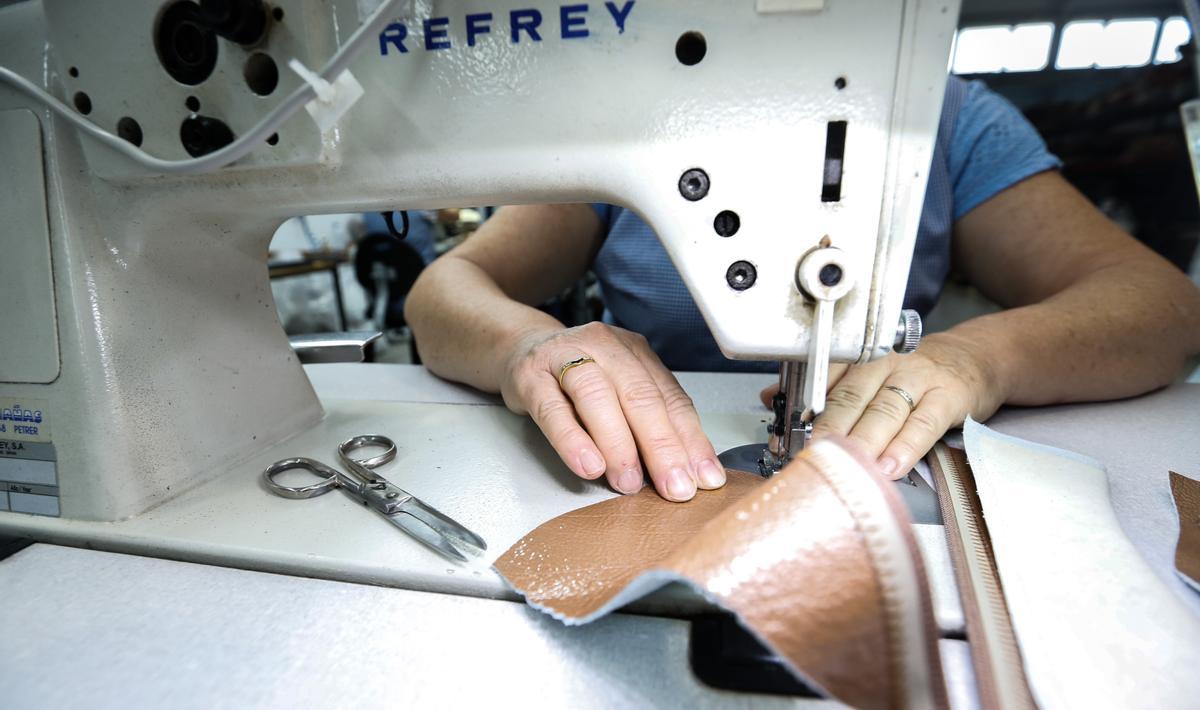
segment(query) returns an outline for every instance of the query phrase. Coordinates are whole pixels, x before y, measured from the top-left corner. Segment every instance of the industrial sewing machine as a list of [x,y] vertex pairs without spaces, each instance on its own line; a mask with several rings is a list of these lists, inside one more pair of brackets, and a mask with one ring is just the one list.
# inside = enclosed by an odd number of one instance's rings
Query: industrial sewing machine
[[[489,539],[493,555],[547,517],[611,494],[557,478],[561,467],[536,432],[500,408],[465,408],[381,398],[354,402],[318,397],[277,321],[265,264],[269,238],[286,217],[323,212],[530,202],[603,201],[628,205],[654,226],[727,356],[784,362],[768,441],[737,423],[715,438],[769,475],[801,447],[823,403],[829,363],[864,361],[916,345],[920,323],[901,309],[940,109],[956,6],[954,2],[845,0],[758,0],[675,3],[638,0],[583,4],[377,2],[130,0],[91,5],[33,0],[0,8],[0,213],[5,217],[0,278],[8,305],[0,313],[0,533],[46,541],[238,567],[487,597],[512,596],[492,574],[458,575],[425,552],[327,504],[318,518],[263,494],[258,474],[286,446],[320,458],[350,430],[396,432],[413,485]],[[465,473],[450,483],[433,471],[448,462]]]
[[487,538],[495,555],[545,518],[612,494],[569,479],[535,429],[498,407],[461,407],[389,398],[320,400],[277,321],[265,264],[269,239],[282,220],[300,214],[530,202],[603,201],[628,205],[654,226],[728,357],[782,360],[781,391],[765,452],[760,428],[730,424],[716,440],[743,444],[768,474],[788,459],[822,405],[829,363],[863,361],[915,345],[918,326],[901,308],[934,141],[958,3],[952,1],[778,0],[570,3],[279,0],[271,3],[116,0],[102,4],[30,0],[0,7],[0,213],[4,216],[0,278],[7,304],[0,312],[0,533],[50,542],[251,569],[494,598],[513,596],[490,572],[462,573],[337,501],[324,501],[319,515],[263,493],[258,473],[286,447],[321,458],[348,432],[385,431],[396,437],[407,482]]
[[[323,411],[277,322],[264,266],[267,242],[280,221],[296,214],[389,208],[589,200],[627,204],[653,224],[727,356],[785,361],[766,466],[775,467],[802,443],[804,427],[821,411],[829,362],[865,361],[914,344],[920,328],[900,311],[934,139],[957,6],[951,1],[785,0],[674,3],[633,0],[585,5],[503,2],[397,2],[372,18],[380,2],[109,2],[99,5],[47,0],[5,6],[0,24],[0,65],[54,96],[81,122],[159,160],[139,163],[52,112],[37,95],[0,81],[4,251],[0,274],[8,304],[0,313],[1,480],[11,485],[6,508],[78,521],[129,519],[226,472],[264,448],[316,426]],[[336,63],[317,101],[292,62],[315,69]],[[249,151],[227,165],[222,153],[239,137],[254,139]],[[28,530],[30,517],[0,512],[5,530]]]
[[[118,0],[0,2],[0,535],[133,554],[118,556],[41,544],[41,556],[5,561],[8,584],[46,597],[15,636],[34,650],[22,656],[50,669],[31,682],[196,694],[196,702],[333,675],[386,700],[429,697],[426,687],[471,688],[484,703],[516,691],[522,699],[576,705],[720,705],[743,698],[701,693],[686,666],[680,598],[646,599],[638,611],[601,628],[548,630],[485,565],[530,529],[565,512],[615,495],[601,485],[584,484],[564,469],[538,430],[494,402],[409,370],[302,368],[278,324],[267,280],[267,241],[284,218],[317,212],[592,199],[629,205],[659,234],[726,354],[784,361],[765,453],[758,415],[698,406],[706,429],[719,449],[753,441],[744,451],[769,474],[806,438],[807,425],[820,409],[829,362],[858,362],[914,345],[918,325],[900,312],[943,93],[946,60],[956,18],[956,2],[874,0],[615,1],[588,3],[278,0],[270,3]],[[451,566],[341,495],[298,506],[262,490],[261,471],[283,455],[329,456],[339,440],[370,430],[397,440],[393,477],[489,540],[483,566]],[[964,628],[947,560],[928,553],[939,629],[961,640]],[[110,656],[123,662],[66,671],[51,664],[64,655]],[[381,670],[397,658],[421,687],[415,694]],[[50,570],[42,584],[13,585],[27,569]],[[472,634],[451,656],[420,652]],[[913,525],[945,557],[945,535]],[[1134,401],[1116,421],[1151,421]],[[344,612],[332,644],[322,617]],[[307,704],[349,704],[343,696],[302,697]],[[338,656],[352,657],[352,673],[339,673]],[[268,619],[245,597],[267,599]],[[79,643],[89,617],[100,632]],[[146,644],[131,629],[176,645]]]

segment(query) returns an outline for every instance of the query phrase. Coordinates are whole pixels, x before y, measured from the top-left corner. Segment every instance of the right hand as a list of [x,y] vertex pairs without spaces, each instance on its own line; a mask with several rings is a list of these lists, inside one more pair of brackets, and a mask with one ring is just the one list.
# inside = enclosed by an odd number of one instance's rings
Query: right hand
[[[599,323],[591,323],[573,328],[532,334],[520,339],[508,359],[501,391],[507,407],[518,414],[529,414],[568,467],[583,479],[594,479],[604,474],[612,488],[628,495],[641,489],[644,479],[642,460],[660,496],[672,501],[689,501],[698,488],[715,489],[725,484],[725,472],[704,432],[690,398],[640,334]],[[566,371],[561,387],[557,377],[563,364],[587,355],[595,360]]]

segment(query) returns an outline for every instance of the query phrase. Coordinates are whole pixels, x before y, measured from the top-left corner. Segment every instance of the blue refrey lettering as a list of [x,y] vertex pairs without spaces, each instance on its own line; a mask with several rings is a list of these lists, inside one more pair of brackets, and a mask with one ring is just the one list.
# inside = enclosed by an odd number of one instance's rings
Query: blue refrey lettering
[[404,40],[407,36],[407,27],[402,23],[394,23],[388,25],[381,33],[379,38],[380,50],[382,56],[388,56],[388,44],[392,45],[401,53],[407,53],[408,51],[404,44]]
[[584,38],[589,36],[589,32],[585,25],[587,18],[579,14],[588,12],[588,4],[578,4],[576,5],[564,5],[560,9],[561,35],[563,39]]
[[424,37],[426,50],[448,49],[452,48],[448,33],[448,27],[450,21],[448,17],[443,17],[439,18],[429,18],[424,21]]
[[510,11],[511,39],[513,43],[519,43],[521,30],[525,30],[533,41],[541,41],[541,37],[537,30],[542,20],[541,12],[536,9],[525,9]]
[[[448,16],[419,19],[421,36],[410,35],[409,26],[405,21],[395,21],[387,25],[379,35],[380,56],[409,53],[408,39],[412,39],[416,47],[431,51],[454,49],[451,31],[457,25],[464,31],[467,47],[476,47],[484,35],[504,33],[503,29],[492,26],[496,16],[491,12],[468,13],[459,20]],[[589,38],[605,14],[597,8],[595,16],[591,14],[592,4],[577,3],[558,5],[559,37],[564,40]],[[524,8],[508,11],[508,36],[511,44],[519,44],[526,41],[536,43],[543,42],[543,11],[536,8]],[[608,17],[620,35],[625,32],[627,22],[635,5],[635,0],[604,1]]]
[[618,28],[618,33],[623,34],[625,30],[625,23],[635,3],[635,0],[628,0],[619,10],[616,6],[615,2],[606,2],[605,5]]
[[490,33],[491,29],[490,24],[482,24],[491,22],[494,15],[490,12],[485,13],[469,14],[466,17],[466,25],[467,43],[470,48],[476,46],[476,39],[479,35]]
[[625,24],[636,0],[629,0],[623,3],[622,7],[618,8],[616,2],[605,2],[605,5],[614,22],[618,29],[618,34],[623,34],[625,30]]

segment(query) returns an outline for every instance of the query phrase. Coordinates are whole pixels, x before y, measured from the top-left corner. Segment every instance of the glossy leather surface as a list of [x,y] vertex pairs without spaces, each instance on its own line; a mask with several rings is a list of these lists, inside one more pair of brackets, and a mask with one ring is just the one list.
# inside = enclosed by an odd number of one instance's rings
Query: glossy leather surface
[[939,707],[946,703],[929,594],[904,507],[891,485],[836,443],[814,443],[784,471],[768,480],[733,470],[724,489],[700,492],[692,502],[679,505],[662,500],[653,490],[581,508],[544,523],[512,547],[496,563],[497,570],[534,605],[569,623],[584,623],[665,582],[683,579],[703,591],[709,598],[737,614],[743,624],[784,659],[806,682],[855,707]]

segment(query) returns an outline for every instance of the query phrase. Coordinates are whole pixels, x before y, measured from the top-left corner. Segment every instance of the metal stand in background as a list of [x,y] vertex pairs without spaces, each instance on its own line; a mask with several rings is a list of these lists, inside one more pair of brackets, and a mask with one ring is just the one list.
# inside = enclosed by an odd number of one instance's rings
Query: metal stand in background
[[274,280],[323,272],[328,272],[331,276],[336,306],[337,326],[340,331],[346,331],[347,321],[339,271],[340,265],[348,262],[349,258],[344,251],[333,251],[306,252],[301,260],[295,261],[272,261],[268,263],[269,279]]
[[374,361],[372,346],[383,335],[379,331],[352,331],[350,332],[307,334],[290,336],[289,341],[299,360],[303,364],[338,363],[357,363]]

